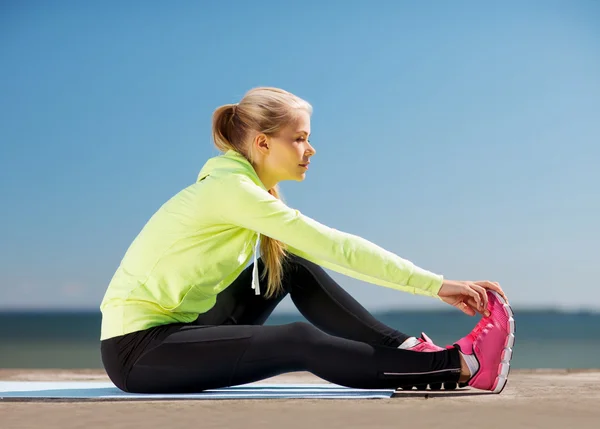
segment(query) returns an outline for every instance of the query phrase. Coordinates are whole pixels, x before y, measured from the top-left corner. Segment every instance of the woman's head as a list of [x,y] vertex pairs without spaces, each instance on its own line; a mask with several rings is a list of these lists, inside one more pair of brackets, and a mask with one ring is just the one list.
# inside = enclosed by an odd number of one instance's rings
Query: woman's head
[[245,156],[254,167],[266,188],[271,189],[282,180],[304,180],[309,158],[316,152],[308,140],[310,133],[310,117],[312,113],[312,106],[304,100],[282,89],[265,87],[251,89],[238,104],[230,104],[219,107],[213,114],[213,136],[216,147],[224,152],[232,149]]
[[[228,104],[217,108],[213,114],[213,123],[212,132],[215,145],[221,151],[233,150],[245,156],[253,166],[268,192],[276,198],[280,198],[278,183],[284,180],[303,180],[308,167],[309,159],[316,153],[308,140],[310,133],[310,117],[312,113],[312,106],[300,98],[282,89],[266,87],[259,87],[248,91],[238,104]],[[286,254],[284,245],[270,237],[263,235],[261,241],[261,257],[265,264],[268,281],[266,297],[269,297],[281,291],[282,267]]]

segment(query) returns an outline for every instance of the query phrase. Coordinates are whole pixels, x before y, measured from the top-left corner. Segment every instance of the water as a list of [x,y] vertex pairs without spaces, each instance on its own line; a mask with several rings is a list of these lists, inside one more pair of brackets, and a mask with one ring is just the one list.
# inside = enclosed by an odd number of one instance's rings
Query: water
[[[0,368],[102,368],[99,352],[100,313],[95,312],[6,312],[0,314]],[[515,317],[517,325],[516,340],[512,368],[565,368],[578,369],[600,368],[600,313],[564,313],[548,311],[523,311],[515,310]],[[451,311],[407,311],[376,314],[377,318],[385,323],[410,335],[419,335],[423,330],[439,345],[446,345],[469,332],[477,320],[459,312]],[[306,320],[298,314],[272,315],[267,324],[272,325]]]

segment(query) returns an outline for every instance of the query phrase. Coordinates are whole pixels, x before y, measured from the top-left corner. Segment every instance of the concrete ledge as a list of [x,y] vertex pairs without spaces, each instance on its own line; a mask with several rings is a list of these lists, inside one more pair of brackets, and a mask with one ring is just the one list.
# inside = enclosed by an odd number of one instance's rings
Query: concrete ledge
[[[121,402],[0,403],[0,427],[4,429],[33,428],[133,428],[200,427],[204,429],[220,428],[270,429],[323,428],[332,429],[367,428],[371,429],[405,427],[412,429],[483,427],[487,429],[512,429],[527,428],[562,429],[566,428],[595,429],[600,428],[600,370],[566,370],[541,369],[511,371],[507,387],[499,396],[469,388],[453,392],[399,392],[393,399],[363,400],[281,400],[151,401]],[[103,370],[60,370],[2,369],[0,373],[0,380],[107,380]],[[272,378],[275,383],[298,382],[324,382],[308,373],[294,373]]]

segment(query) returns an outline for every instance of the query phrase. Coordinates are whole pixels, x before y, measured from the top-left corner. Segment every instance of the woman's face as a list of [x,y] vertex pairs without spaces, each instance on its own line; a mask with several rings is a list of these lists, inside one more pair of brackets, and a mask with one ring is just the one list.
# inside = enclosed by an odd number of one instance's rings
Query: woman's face
[[285,180],[290,180],[301,181],[305,179],[310,159],[316,152],[309,142],[308,138],[310,135],[310,115],[305,111],[299,111],[295,122],[285,127],[275,136],[267,137],[268,150],[263,158],[262,169],[268,181],[276,183]]

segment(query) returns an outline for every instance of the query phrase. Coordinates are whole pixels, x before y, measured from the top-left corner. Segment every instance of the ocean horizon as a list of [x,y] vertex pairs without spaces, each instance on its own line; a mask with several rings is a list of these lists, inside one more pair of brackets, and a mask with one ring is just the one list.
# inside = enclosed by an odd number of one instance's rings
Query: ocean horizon
[[[99,341],[101,314],[99,310],[81,309],[0,309],[0,368],[52,368],[63,369],[102,368],[99,350]],[[535,368],[552,369],[599,369],[600,363],[600,311],[552,309],[521,309],[513,307],[516,323],[516,339],[512,364],[514,369],[531,369]],[[470,317],[456,310],[403,309],[372,312],[374,316],[384,323],[409,335],[418,336],[423,331],[441,346],[450,344],[468,333],[478,321],[478,316]],[[307,320],[295,311],[278,311],[267,320],[266,325],[275,325]]]

